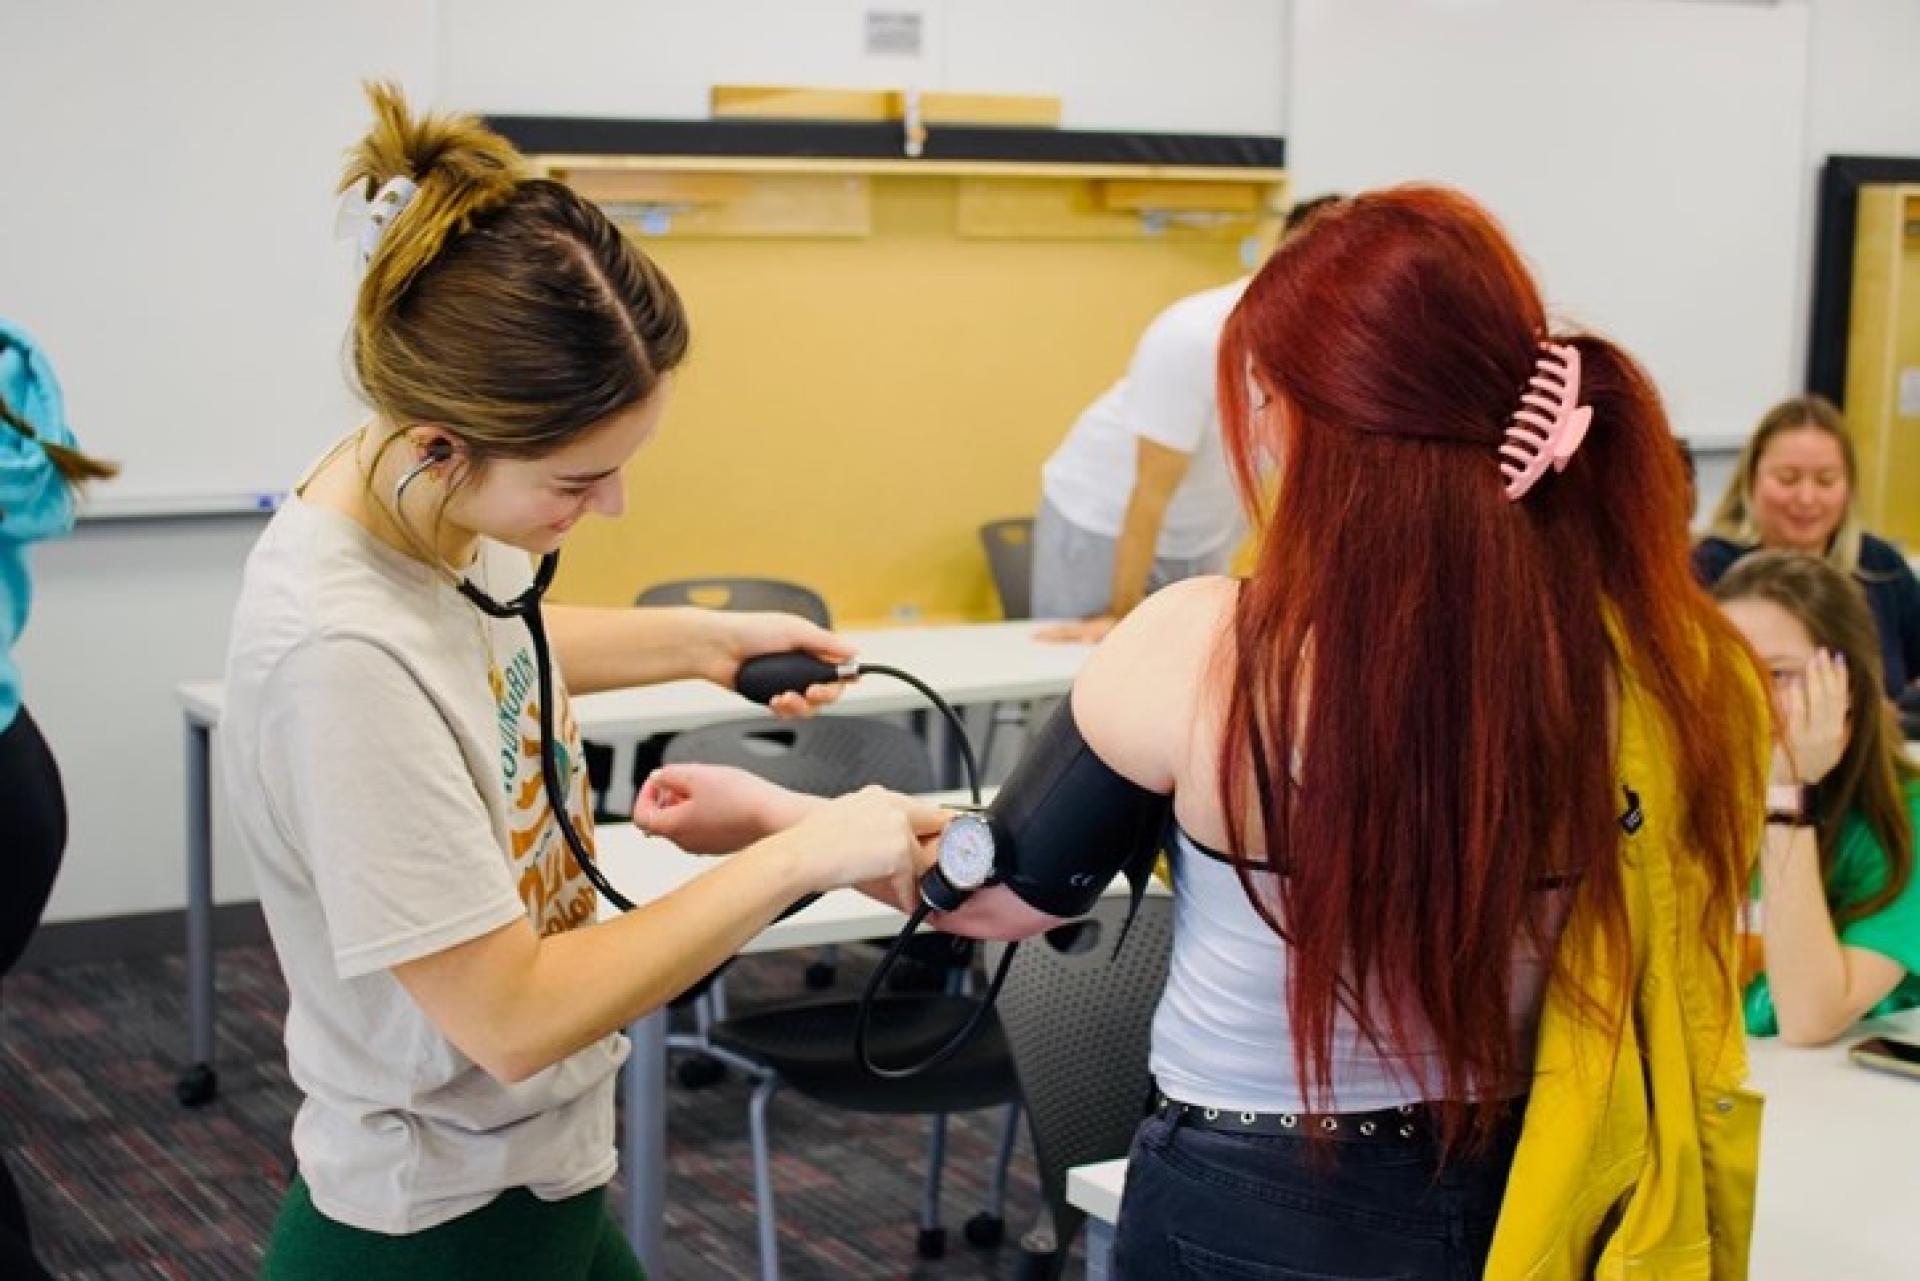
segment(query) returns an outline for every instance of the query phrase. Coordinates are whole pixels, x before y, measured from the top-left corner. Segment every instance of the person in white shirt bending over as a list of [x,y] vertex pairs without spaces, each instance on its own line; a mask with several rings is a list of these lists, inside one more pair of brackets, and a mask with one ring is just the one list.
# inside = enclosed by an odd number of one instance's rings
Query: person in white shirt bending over
[[[1068,620],[1041,633],[1047,639],[1097,641],[1150,592],[1178,580],[1224,572],[1243,527],[1222,447],[1215,388],[1215,359],[1222,327],[1251,278],[1243,278],[1175,301],[1152,321],[1136,346],[1126,374],[1086,409],[1042,470],[1043,502],[1035,524],[1031,609],[1035,617]],[[1330,194],[1295,205],[1286,217],[1283,239],[1341,198]]]

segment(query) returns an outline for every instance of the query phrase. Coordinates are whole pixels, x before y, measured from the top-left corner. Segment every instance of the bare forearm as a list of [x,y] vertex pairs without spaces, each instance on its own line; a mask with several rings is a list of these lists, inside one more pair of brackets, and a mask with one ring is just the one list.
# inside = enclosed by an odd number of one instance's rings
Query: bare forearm
[[1135,479],[1116,547],[1108,613],[1121,618],[1137,606],[1146,593],[1166,512],[1190,465],[1190,456],[1141,437],[1136,443]]
[[1144,599],[1154,563],[1159,532],[1164,516],[1164,503],[1157,510],[1136,490],[1127,510],[1125,521],[1116,546],[1108,609],[1108,614],[1116,618],[1125,616]]
[[517,1029],[504,1074],[516,1078],[541,1070],[669,1002],[733,955],[805,892],[797,860],[777,842],[767,841],[738,853],[675,892],[606,923],[543,939],[499,1017]]
[[1058,926],[1064,920],[1029,906],[1010,890],[1000,885],[978,892],[954,912],[937,914],[930,923],[941,931],[966,938],[1007,941],[1021,941]]
[[1828,1042],[1858,1018],[1873,1001],[1858,991],[1863,977],[1855,974],[1846,948],[1837,935],[1822,883],[1816,835],[1813,828],[1769,827],[1764,842],[1761,859],[1766,968],[1781,1032],[1790,1041],[1809,1044]]
[[608,608],[554,605],[544,611],[557,666],[570,692],[581,694],[688,678],[711,677],[721,645],[711,611],[694,608]]

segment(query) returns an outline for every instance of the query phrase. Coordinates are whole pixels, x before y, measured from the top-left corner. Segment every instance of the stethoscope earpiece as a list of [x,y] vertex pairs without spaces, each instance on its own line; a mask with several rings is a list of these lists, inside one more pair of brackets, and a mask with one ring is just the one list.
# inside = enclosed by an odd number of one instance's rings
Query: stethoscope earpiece
[[451,461],[454,456],[454,448],[451,442],[444,439],[436,439],[426,446],[419,461],[404,474],[396,485],[394,495],[394,507],[399,509],[407,490],[420,475],[433,468]]

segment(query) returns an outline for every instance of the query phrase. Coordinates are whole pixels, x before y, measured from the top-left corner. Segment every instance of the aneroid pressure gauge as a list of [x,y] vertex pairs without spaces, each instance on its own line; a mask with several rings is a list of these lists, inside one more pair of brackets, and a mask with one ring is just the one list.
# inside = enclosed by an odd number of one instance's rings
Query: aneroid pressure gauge
[[927,873],[921,884],[921,897],[934,911],[953,911],[973,892],[988,884],[994,877],[1002,835],[998,820],[986,811],[968,811],[957,814],[948,824],[941,835],[936,866]]

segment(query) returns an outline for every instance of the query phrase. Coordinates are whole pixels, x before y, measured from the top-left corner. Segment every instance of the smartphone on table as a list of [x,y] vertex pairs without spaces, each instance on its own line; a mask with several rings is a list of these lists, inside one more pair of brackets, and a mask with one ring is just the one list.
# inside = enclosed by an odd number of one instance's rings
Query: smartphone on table
[[1854,1044],[1849,1051],[1849,1058],[1860,1066],[1920,1079],[1920,1044],[1887,1037],[1872,1037]]

